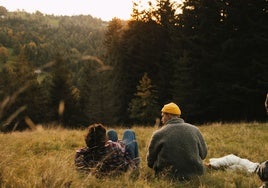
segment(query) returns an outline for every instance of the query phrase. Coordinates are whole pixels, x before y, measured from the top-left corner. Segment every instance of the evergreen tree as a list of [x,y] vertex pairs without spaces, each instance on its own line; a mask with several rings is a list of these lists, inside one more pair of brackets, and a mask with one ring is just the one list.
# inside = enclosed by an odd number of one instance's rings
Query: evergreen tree
[[139,85],[137,85],[137,91],[135,94],[135,98],[132,99],[129,105],[129,110],[131,120],[132,118],[133,123],[143,124],[148,124],[152,125],[157,117],[159,117],[159,106],[157,102],[156,90],[155,89],[147,73],[144,73],[143,78],[139,81]]
[[[184,2],[183,13],[180,17],[180,24],[184,40],[183,47],[186,52],[191,69],[188,73],[187,77],[191,79],[190,84],[184,87],[190,90],[188,97],[184,102],[186,111],[191,113],[190,118],[198,121],[243,120],[250,120],[261,118],[264,114],[262,110],[259,98],[263,95],[264,91],[263,83],[266,81],[263,78],[263,71],[268,69],[264,62],[267,57],[262,49],[267,49],[264,39],[267,38],[267,27],[264,27],[265,9],[265,1],[256,2],[250,0],[246,2],[238,1],[197,1],[189,0]],[[181,93],[177,92],[178,98],[182,99],[188,92],[181,89]],[[187,75],[185,70],[183,75]],[[255,23],[251,20],[257,20]],[[257,69],[261,67],[265,69]],[[180,85],[176,85],[180,89]]]
[[108,124],[119,124],[123,122],[126,118],[125,113],[125,103],[127,103],[123,100],[125,97],[125,91],[123,82],[121,82],[122,78],[122,64],[121,66],[122,58],[122,54],[124,50],[122,46],[122,36],[127,25],[127,22],[114,18],[109,23],[107,30],[105,34],[104,42],[105,48],[105,63],[112,68],[111,69],[102,73],[106,90],[105,95],[106,99],[105,104],[106,108],[105,109],[106,114],[105,117]]
[[[124,96],[125,100],[122,109],[126,109],[132,98],[132,96],[136,89],[136,84],[142,76],[144,72],[148,72],[157,89],[159,103],[164,103],[167,101],[172,100],[172,84],[174,77],[174,65],[178,58],[179,50],[181,49],[174,49],[175,46],[178,46],[175,39],[177,34],[175,34],[178,28],[176,24],[177,17],[173,5],[168,1],[159,2],[155,7],[152,3],[148,10],[140,11],[136,10],[133,15],[133,20],[129,22],[127,29],[123,31],[120,55],[120,70],[119,74],[121,75],[119,82],[124,90]],[[123,114],[127,113],[122,110]]]
[[2,77],[0,85],[5,86],[0,88],[1,99],[3,103],[0,108],[0,121],[2,131],[23,130],[29,128],[25,121],[26,116],[33,120],[34,123],[39,123],[40,119],[39,109],[41,109],[39,84],[38,84],[34,70],[27,61],[21,60],[15,64],[14,63],[14,67],[7,65],[4,66],[1,72]]
[[83,116],[83,123],[86,125],[91,124],[96,122],[100,122],[107,125],[113,123],[114,119],[113,114],[114,114],[113,97],[111,92],[111,88],[109,83],[111,83],[109,79],[111,78],[110,71],[110,66],[105,65],[101,60],[96,57],[83,62],[84,66],[80,71],[80,75],[81,75],[78,87],[80,91],[80,105]]
[[51,75],[52,73],[52,84],[50,89],[51,105],[52,117],[53,121],[55,121],[63,125],[64,126],[73,127],[77,126],[77,120],[79,117],[77,106],[79,99],[79,94],[77,89],[72,85],[71,80],[72,76],[70,70],[69,72],[68,67],[66,64],[67,60],[62,59],[59,55],[56,60]]
[[39,114],[40,112],[41,116],[39,119],[40,122],[44,124],[47,124],[51,122],[55,121],[55,114],[53,111],[52,105],[52,101],[50,93],[52,85],[52,78],[51,74],[47,74],[49,75],[45,75],[45,77],[41,82],[39,85],[40,89],[40,102],[42,107],[39,110]]

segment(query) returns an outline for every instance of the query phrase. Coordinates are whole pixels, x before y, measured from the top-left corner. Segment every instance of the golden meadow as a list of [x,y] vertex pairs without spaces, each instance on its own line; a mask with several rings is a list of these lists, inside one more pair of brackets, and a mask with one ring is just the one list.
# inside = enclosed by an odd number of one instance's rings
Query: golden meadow
[[[136,133],[139,146],[140,155],[142,159],[140,171],[129,172],[117,177],[108,177],[104,179],[96,179],[95,177],[81,174],[75,170],[74,163],[75,150],[84,146],[84,136],[87,129],[75,130],[71,130],[60,128],[54,128],[44,129],[38,126],[36,131],[15,132],[6,134],[0,133],[0,143],[1,147],[0,152],[0,187],[31,188],[56,188],[60,187],[87,188],[95,187],[104,188],[109,187],[113,188],[130,187],[144,188],[155,187],[197,187],[204,188],[223,187],[230,188],[234,187],[249,188],[259,187],[261,183],[256,174],[249,174],[243,171],[213,170],[208,169],[204,175],[189,182],[183,183],[163,178],[157,180],[154,176],[153,171],[146,166],[145,158],[148,144],[153,131],[157,129],[156,127],[148,127],[134,126],[133,129]],[[255,162],[261,162],[268,159],[268,123],[263,123],[253,122],[251,123],[213,123],[200,126],[199,127],[205,138],[208,146],[208,155],[205,161],[206,163],[210,157],[220,157],[232,153]],[[119,131],[119,136],[122,137],[123,128],[114,128]]]

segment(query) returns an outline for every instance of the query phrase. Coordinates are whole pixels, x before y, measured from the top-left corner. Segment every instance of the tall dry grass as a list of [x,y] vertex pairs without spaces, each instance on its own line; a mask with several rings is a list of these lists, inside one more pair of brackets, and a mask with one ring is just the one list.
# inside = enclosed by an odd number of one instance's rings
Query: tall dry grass
[[[60,128],[38,129],[36,131],[14,132],[10,134],[0,134],[0,143],[1,147],[0,154],[0,187],[33,188],[45,188],[72,187],[76,188],[91,187],[135,187],[139,188],[158,187],[190,187],[211,188],[226,187],[230,188],[235,187],[250,188],[259,187],[261,183],[256,174],[248,174],[242,171],[235,172],[219,170],[209,170],[202,176],[186,183],[182,183],[163,178],[159,179],[155,178],[152,170],[147,167],[145,159],[148,144],[153,131],[157,128],[153,127],[139,127],[137,126],[132,128],[136,131],[140,152],[142,160],[139,172],[128,172],[121,176],[114,178],[110,177],[103,179],[97,179],[91,176],[81,174],[76,171],[73,163],[75,150],[84,146],[84,142],[83,137],[87,130],[69,130]],[[268,123],[254,123],[238,123],[226,124],[218,123],[203,125],[199,127],[205,138],[208,146],[208,155],[206,161],[212,157],[220,157],[224,155],[232,153],[255,162],[260,162],[268,159]],[[115,128],[122,136],[123,128]]]

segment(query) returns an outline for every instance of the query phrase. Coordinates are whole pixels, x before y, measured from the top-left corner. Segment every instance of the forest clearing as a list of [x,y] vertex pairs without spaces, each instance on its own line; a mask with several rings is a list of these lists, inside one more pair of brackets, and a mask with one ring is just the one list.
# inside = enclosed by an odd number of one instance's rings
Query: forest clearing
[[[163,178],[155,178],[153,170],[146,165],[146,154],[151,136],[158,127],[154,125],[161,112],[161,107],[168,102],[178,103],[182,111],[182,118],[198,127],[204,136],[208,150],[208,154],[204,161],[231,154],[256,162],[268,160],[268,132],[267,110],[264,106],[268,83],[267,44],[268,37],[267,16],[267,0],[253,1],[203,1],[187,0],[180,6],[176,6],[169,0],[158,0],[156,5],[151,4],[148,9],[140,10],[134,8],[131,21],[115,18],[108,22],[89,15],[65,16],[47,15],[40,12],[30,13],[18,10],[13,12],[0,5],[0,143],[0,188],[47,188],[70,187],[74,188],[109,187],[131,187],[143,188],[158,187],[241,188],[251,188],[260,187],[262,183],[256,174],[249,174],[243,171],[236,171],[207,169],[204,175],[185,183]],[[86,126],[96,122],[100,122],[110,128],[116,129],[121,138],[125,128],[130,127],[136,132],[141,160],[140,168],[115,177],[111,176],[103,179],[97,179],[93,176],[79,173],[74,164],[75,151],[85,146],[84,137],[86,133]]]
[[[35,187],[130,187],[200,187],[204,188],[221,187],[259,187],[261,182],[256,174],[248,174],[243,171],[216,170],[208,169],[205,175],[185,183],[178,182],[163,178],[158,179],[154,177],[154,173],[146,164],[146,154],[149,141],[153,132],[158,127],[133,126],[132,128],[136,133],[139,146],[141,161],[140,171],[128,172],[116,178],[109,177],[104,179],[97,179],[94,177],[81,174],[75,169],[74,162],[75,151],[85,145],[84,140],[86,129],[45,128],[40,126],[34,131],[14,132],[6,134],[0,133],[0,140],[1,148],[0,155],[1,159],[0,166],[0,187],[18,187],[22,188]],[[268,123],[251,122],[245,123],[222,123],[218,122],[198,126],[205,138],[208,148],[208,155],[204,162],[208,162],[209,158],[220,157],[232,153],[241,157],[246,158],[254,162],[261,162],[268,159],[267,153],[268,147]],[[106,127],[117,129],[120,138],[123,131],[126,127]]]

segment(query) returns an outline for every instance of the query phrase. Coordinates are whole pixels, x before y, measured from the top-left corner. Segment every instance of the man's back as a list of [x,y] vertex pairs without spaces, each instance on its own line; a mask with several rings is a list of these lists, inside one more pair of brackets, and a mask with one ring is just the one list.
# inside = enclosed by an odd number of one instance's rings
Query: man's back
[[179,175],[190,175],[195,174],[199,175],[203,174],[204,170],[203,165],[203,160],[207,154],[207,150],[205,142],[198,128],[192,125],[184,123],[182,119],[178,118],[178,119],[172,121],[161,129],[155,132],[152,138],[151,143],[149,148],[148,159],[148,166],[151,165],[156,171],[160,171],[164,169],[169,167],[173,167],[173,171]]

